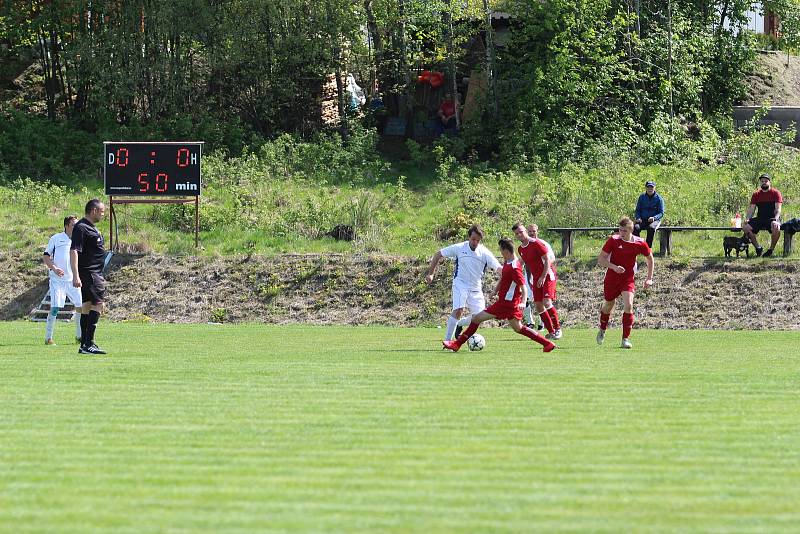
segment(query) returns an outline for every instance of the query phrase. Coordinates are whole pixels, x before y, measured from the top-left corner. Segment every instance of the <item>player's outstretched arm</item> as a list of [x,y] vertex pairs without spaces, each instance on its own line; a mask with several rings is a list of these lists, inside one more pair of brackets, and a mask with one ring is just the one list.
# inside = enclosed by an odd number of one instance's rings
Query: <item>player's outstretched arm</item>
[[441,251],[437,251],[432,258],[430,262],[427,274],[425,279],[428,284],[432,283],[438,265],[441,261],[443,256],[442,257]]
[[652,251],[646,256],[647,270],[647,277],[645,281],[645,287],[649,287],[653,285],[654,263],[654,259]]

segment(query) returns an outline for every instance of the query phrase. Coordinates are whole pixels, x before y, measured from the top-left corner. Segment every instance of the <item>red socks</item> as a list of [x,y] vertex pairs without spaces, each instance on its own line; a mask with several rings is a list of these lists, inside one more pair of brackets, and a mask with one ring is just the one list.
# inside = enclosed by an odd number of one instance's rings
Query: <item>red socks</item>
[[547,310],[546,310],[539,314],[545,328],[549,333],[553,333],[555,331],[551,317]]
[[633,313],[623,313],[622,317],[623,333],[623,338],[628,339],[630,336],[632,327],[634,323],[634,317]]
[[522,326],[521,330],[518,332],[522,335],[532,340],[541,345],[546,346],[550,344],[551,342],[542,336],[525,326]]
[[477,330],[480,325],[476,323],[472,322],[469,325],[456,340],[460,348]]
[[560,328],[560,323],[559,321],[557,312],[555,307],[553,306],[552,306],[546,310],[550,316],[551,320],[554,330],[559,330]]
[[602,330],[606,330],[608,326],[608,323],[610,318],[610,314],[608,314],[600,312],[600,319],[599,328]]
[[[622,316],[623,336],[622,337],[626,339],[630,337],[631,332],[634,321],[634,313],[623,313]],[[599,326],[601,330],[606,330],[608,326],[608,323],[611,315],[600,312],[600,321]]]

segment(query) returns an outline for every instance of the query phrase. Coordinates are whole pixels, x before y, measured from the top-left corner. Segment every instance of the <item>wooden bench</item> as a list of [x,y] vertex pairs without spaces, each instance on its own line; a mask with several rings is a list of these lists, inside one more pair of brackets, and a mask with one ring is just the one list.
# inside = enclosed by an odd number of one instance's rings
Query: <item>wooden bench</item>
[[[660,226],[657,231],[659,239],[659,255],[664,256],[670,255],[672,251],[672,236],[673,232],[685,231],[712,231],[735,232],[742,232],[742,228],[720,226],[716,227],[676,226]],[[574,251],[574,234],[577,232],[587,232],[596,231],[613,232],[617,230],[617,227],[575,227],[573,228],[548,228],[547,231],[557,232],[561,234],[561,246],[562,244],[561,256],[570,256]],[[784,240],[783,251],[785,257],[792,253],[794,233],[784,232]]]
[[561,256],[565,257],[573,254],[574,250],[574,234],[577,232],[602,231],[607,232],[615,232],[619,227],[584,227],[580,228],[547,228],[548,231],[561,233]]

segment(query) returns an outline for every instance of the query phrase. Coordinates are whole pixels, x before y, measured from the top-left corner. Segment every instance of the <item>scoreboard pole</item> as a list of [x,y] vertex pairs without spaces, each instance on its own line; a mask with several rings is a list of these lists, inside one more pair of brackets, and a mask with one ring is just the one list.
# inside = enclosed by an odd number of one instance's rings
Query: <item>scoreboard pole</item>
[[[110,245],[109,250],[114,250],[115,238],[114,240],[116,217],[114,205],[127,204],[180,204],[195,203],[195,247],[199,247],[199,196],[195,196],[193,199],[189,198],[151,199],[140,199],[126,198],[114,200],[113,196],[109,196],[109,237]],[[120,238],[117,234],[117,246]]]

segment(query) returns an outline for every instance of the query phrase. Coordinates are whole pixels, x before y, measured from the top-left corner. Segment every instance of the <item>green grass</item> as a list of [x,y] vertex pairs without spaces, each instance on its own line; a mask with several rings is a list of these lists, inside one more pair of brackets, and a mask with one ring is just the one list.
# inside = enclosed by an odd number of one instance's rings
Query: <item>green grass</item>
[[[542,172],[494,169],[478,164],[471,166],[450,161],[419,163],[378,158],[331,168],[329,159],[311,149],[307,159],[295,159],[287,168],[261,153],[235,159],[213,153],[203,157],[204,186],[200,206],[200,250],[194,249],[194,206],[117,205],[116,209],[121,251],[209,255],[254,254],[374,252],[426,258],[443,245],[462,239],[471,223],[480,223],[487,232],[487,244],[495,251],[498,237],[511,234],[510,227],[515,221],[537,222],[542,227],[613,225],[623,214],[631,215],[645,179],[656,179],[667,206],[666,225],[725,226],[736,211],[743,213],[755,185],[748,168],[728,166],[635,165],[619,161],[602,168]],[[0,242],[33,258],[40,254],[50,235],[61,230],[61,221],[66,214],[80,214],[89,197],[105,198],[96,176],[75,177],[62,186],[34,180],[0,181],[0,215],[6,222],[0,229]],[[679,258],[723,258],[722,232],[676,232],[673,236],[673,254]],[[783,220],[800,215],[796,198],[800,193],[797,182],[784,179],[775,183],[784,194]],[[575,255],[582,259],[595,258],[606,236],[579,234],[575,240]],[[339,225],[353,225],[359,237],[355,242],[338,241],[326,234]],[[560,235],[543,232],[543,237],[560,249]],[[106,236],[110,232],[107,220],[99,225]],[[786,177],[798,174],[785,170]]]
[[[262,531],[267,530],[437,532],[514,531],[793,531],[800,522],[800,399],[797,394],[799,332],[634,331],[632,352],[616,348],[619,331],[609,331],[607,346],[597,347],[590,330],[567,330],[560,350],[545,356],[532,343],[504,329],[486,329],[487,348],[483,352],[450,354],[439,351],[440,330],[426,329],[116,324],[101,322],[97,340],[112,353],[107,357],[78,357],[75,345],[42,346],[43,324],[0,322],[0,530],[10,532]],[[55,338],[67,339],[72,327],[60,324]]]
[[[310,237],[305,233],[309,228],[301,223],[297,231],[292,230],[276,233],[268,228],[235,218],[222,227],[200,231],[200,250],[194,248],[194,232],[166,228],[154,219],[153,212],[164,207],[148,205],[125,205],[117,207],[119,241],[135,252],[156,252],[174,255],[200,254],[213,256],[252,253],[268,255],[287,253],[318,253],[378,252],[428,258],[436,249],[464,238],[460,235],[444,241],[437,238],[436,229],[447,224],[452,213],[461,210],[459,199],[432,193],[433,187],[408,192],[405,204],[393,204],[390,196],[378,188],[343,187],[329,194],[333,204],[346,203],[346,198],[369,191],[387,204],[374,217],[382,219],[370,231],[366,240],[355,243],[336,240],[328,236]],[[95,183],[90,189],[66,190],[64,196],[50,204],[46,198],[32,197],[29,204],[12,205],[0,199],[0,213],[8,222],[0,228],[0,241],[10,249],[21,251],[37,260],[51,234],[61,231],[61,223],[65,214],[81,214],[85,199],[95,196],[103,198],[101,187]],[[673,236],[673,257],[678,258],[723,258],[722,237],[729,234],[722,232],[675,232]],[[602,232],[593,234],[579,233],[575,236],[575,256],[582,259],[596,258],[607,236]],[[497,251],[496,242],[501,232],[510,235],[510,222],[490,232],[486,241],[490,249]],[[312,193],[315,187],[296,183],[287,196],[295,199]],[[550,242],[557,253],[561,251],[560,234],[545,232],[542,236]],[[224,191],[216,191],[217,199],[203,198],[202,203],[212,203],[226,197]],[[511,200],[521,206],[525,206],[524,189],[520,189],[518,198]],[[109,231],[109,223],[104,219],[98,226],[107,238]],[[763,245],[768,243],[767,235],[762,232],[759,236]],[[546,220],[525,217],[527,221],[538,220],[545,228]],[[782,237],[776,250],[782,253],[783,241]],[[330,222],[323,225],[326,230],[334,224]],[[657,235],[654,250],[659,251]],[[792,258],[798,257],[800,252],[794,251]],[[280,210],[274,210],[278,218]]]

